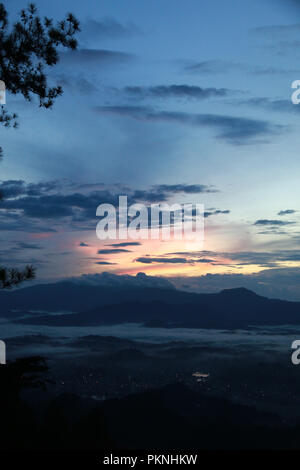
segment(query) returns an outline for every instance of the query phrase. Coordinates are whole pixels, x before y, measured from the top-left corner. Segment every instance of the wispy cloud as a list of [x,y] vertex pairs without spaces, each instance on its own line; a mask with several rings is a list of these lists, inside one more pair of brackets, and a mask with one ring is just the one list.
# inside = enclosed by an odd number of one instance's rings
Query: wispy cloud
[[206,218],[214,215],[225,214],[229,214],[230,212],[230,210],[224,210],[214,209],[216,210],[205,211],[204,213],[204,217]]
[[299,262],[300,260],[300,251],[296,249],[294,250],[277,250],[276,252],[272,251],[247,251],[225,252],[205,251],[178,252],[168,253],[168,256],[180,256],[186,259],[190,259],[194,261],[197,259],[205,259],[212,264],[219,264],[237,266],[257,265],[262,267],[266,267],[270,268],[279,266],[281,263],[292,262],[290,261]]
[[123,92],[128,95],[138,99],[143,99],[148,97],[153,98],[165,99],[166,98],[179,98],[194,99],[201,100],[213,97],[226,97],[231,95],[234,92],[225,88],[216,88],[212,87],[208,88],[203,88],[199,86],[182,84],[183,85],[172,85],[163,85],[146,87],[144,86],[128,86],[121,90]]
[[145,257],[139,257],[134,260],[138,262],[145,264],[161,263],[164,264],[190,264],[201,263],[208,264],[213,263],[213,261],[215,260],[202,258],[203,259],[195,259],[180,257],[153,257],[149,256]]
[[193,292],[217,292],[229,288],[245,287],[261,295],[273,298],[277,298],[300,301],[299,285],[300,281],[300,268],[278,268],[264,270],[258,273],[248,274],[242,274],[236,273],[232,274],[209,274],[196,277],[174,277],[171,279],[173,283],[177,288]]
[[274,35],[284,35],[284,36],[292,34],[299,34],[300,32],[300,23],[293,23],[295,24],[283,25],[272,25],[262,26],[254,28],[251,29],[251,32],[256,34],[269,36],[274,39]]
[[114,254],[127,253],[131,251],[131,250],[124,249],[120,248],[113,248],[109,249],[102,249],[98,250],[97,254]]
[[255,221],[254,225],[263,226],[282,226],[294,224],[295,222],[290,221],[286,221],[274,219],[260,219],[256,221]]
[[278,215],[281,216],[287,215],[291,215],[297,212],[296,210],[288,209],[286,210],[282,210],[278,212]]
[[250,99],[242,100],[238,100],[238,104],[242,105],[246,105],[258,108],[260,108],[276,112],[299,113],[300,109],[298,106],[293,104],[291,100],[279,99],[272,99],[264,97],[255,97]]
[[71,66],[80,65],[80,67],[85,66],[101,66],[118,64],[122,63],[126,63],[134,60],[135,56],[129,53],[118,51],[103,49],[79,49],[75,51],[62,52],[60,56],[62,66]]
[[125,38],[140,35],[141,31],[134,23],[130,22],[123,24],[111,17],[107,17],[99,19],[89,18],[84,22],[83,21],[81,27],[83,39],[89,38],[96,39],[106,39]]
[[108,266],[109,265],[117,265],[117,263],[110,262],[106,261],[99,261],[95,262],[95,264],[100,265]]
[[139,242],[122,242],[120,243],[114,243],[110,245],[105,245],[107,246],[116,247],[120,247],[137,246],[141,246],[141,243]]
[[236,145],[256,143],[260,138],[264,141],[269,137],[283,131],[284,126],[274,124],[267,121],[242,117],[224,115],[206,114],[194,114],[182,112],[168,111],[158,111],[149,107],[135,106],[97,106],[94,110],[102,114],[108,114],[123,117],[129,117],[140,121],[149,122],[155,122],[155,121],[200,127],[204,128],[207,127],[216,131],[216,137],[220,139]]
[[243,63],[238,62],[234,62],[216,59],[217,60],[211,60],[198,62],[194,62],[189,64],[184,67],[184,72],[191,73],[191,74],[208,75],[225,74],[234,72],[246,74],[257,75],[283,75],[287,74],[296,73],[298,69],[290,69],[277,67],[265,65],[266,66],[256,65],[251,65]]

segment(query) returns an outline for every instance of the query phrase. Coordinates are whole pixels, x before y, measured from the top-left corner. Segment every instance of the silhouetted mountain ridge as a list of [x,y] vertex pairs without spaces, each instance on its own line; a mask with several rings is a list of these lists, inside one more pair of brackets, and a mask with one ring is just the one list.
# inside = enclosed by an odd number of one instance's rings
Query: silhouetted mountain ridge
[[238,288],[225,289],[221,290],[219,294],[222,296],[227,297],[234,296],[232,297],[237,298],[239,297],[243,299],[247,298],[251,298],[258,297],[262,298],[263,297],[250,290],[246,288],[242,287],[238,287]]
[[14,316],[12,310],[19,310],[24,312],[32,310],[41,310],[51,312],[66,311],[75,312],[87,310],[95,308],[104,305],[136,300],[162,300],[166,299],[171,303],[173,295],[175,302],[185,295],[194,296],[198,294],[189,294],[169,288],[145,287],[100,286],[80,284],[69,281],[57,282],[59,283],[37,285],[10,291],[0,291],[0,316]]
[[[153,327],[219,328],[223,329],[247,327],[253,325],[280,325],[287,324],[300,325],[300,303],[274,299],[265,298],[245,288],[227,289],[215,294],[196,294],[177,290],[153,288],[118,289],[105,287],[104,289],[94,286],[81,286],[75,285],[75,289],[68,283],[60,283],[56,292],[53,284],[47,291],[47,286],[42,286],[42,290],[37,290],[37,286],[30,288],[30,296],[36,289],[39,297],[31,301],[31,305],[35,304],[44,310],[50,296],[55,297],[55,291],[58,298],[50,298],[49,302],[51,306],[58,305],[61,309],[76,310],[80,313],[60,315],[40,315],[20,320],[19,323],[58,326],[94,326],[106,324],[133,323],[140,323]],[[29,293],[24,290],[16,292],[17,303],[23,299],[30,305]],[[45,293],[44,304],[41,304],[41,293]],[[13,300],[14,295],[8,299]]]

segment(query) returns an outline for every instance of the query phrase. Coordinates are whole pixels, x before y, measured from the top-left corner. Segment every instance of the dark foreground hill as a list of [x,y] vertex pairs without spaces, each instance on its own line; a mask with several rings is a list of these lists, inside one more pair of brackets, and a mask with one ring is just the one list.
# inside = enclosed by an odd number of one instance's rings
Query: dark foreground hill
[[[104,288],[76,285],[74,290],[72,283],[60,283],[55,290],[55,285],[34,287],[17,292],[9,298],[4,299],[7,306],[17,308],[17,305],[34,305],[44,310],[50,310],[55,307],[79,312],[77,313],[58,315],[35,315],[31,317],[18,320],[18,323],[55,326],[92,326],[133,322],[140,323],[150,327],[224,328],[243,328],[256,325],[300,325],[300,302],[292,302],[262,297],[246,289],[242,288],[224,290],[217,294],[193,294],[173,289],[143,288],[136,289]],[[38,299],[30,298],[29,294],[34,296],[36,291]]]
[[181,383],[167,385],[160,389],[147,391],[143,393],[129,396],[121,399],[111,400],[103,403],[102,410],[111,431],[111,438],[118,448],[141,449],[149,448],[158,449],[183,449],[278,448],[288,446],[288,433],[277,416],[270,413],[258,410],[252,407],[233,403],[226,399],[205,395],[201,391],[197,392],[191,390]]
[[178,383],[121,398],[99,402],[84,400],[75,395],[63,394],[42,404],[31,400],[30,407],[18,404],[18,410],[12,407],[9,415],[3,415],[10,421],[13,414],[15,428],[3,426],[0,444],[0,449],[63,450],[107,450],[128,449],[161,450],[188,449],[197,451],[208,449],[299,449],[300,426],[287,426],[275,415],[246,406],[191,390],[182,384]]

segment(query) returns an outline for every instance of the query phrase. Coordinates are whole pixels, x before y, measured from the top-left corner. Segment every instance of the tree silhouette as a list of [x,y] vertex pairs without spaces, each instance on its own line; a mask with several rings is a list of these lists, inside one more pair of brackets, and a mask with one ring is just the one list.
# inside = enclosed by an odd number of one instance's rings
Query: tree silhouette
[[[21,11],[19,20],[9,29],[8,15],[3,3],[0,3],[0,78],[5,82],[6,90],[14,94],[21,94],[29,102],[35,94],[39,98],[39,107],[51,108],[55,100],[63,91],[61,86],[49,87],[44,69],[45,65],[52,67],[59,61],[58,47],[62,46],[74,50],[77,46],[77,42],[74,36],[80,30],[78,21],[70,12],[65,19],[54,24],[53,20],[46,17],[42,19],[38,16],[37,10],[34,4],[30,4],[28,8]],[[16,114],[7,114],[2,105],[2,112],[0,116],[0,122],[7,127],[11,125],[17,127]]]
[[[56,98],[63,93],[61,86],[49,87],[44,66],[53,67],[59,60],[58,48],[63,47],[74,50],[78,46],[74,35],[80,31],[78,20],[70,12],[65,19],[54,24],[53,20],[46,17],[41,19],[34,4],[30,4],[28,8],[21,11],[19,19],[11,28],[8,21],[8,14],[4,4],[0,2],[0,78],[5,84],[6,90],[15,95],[20,94],[29,102],[36,95],[39,101],[39,106],[47,109],[52,107]],[[32,266],[28,266],[23,270],[11,269],[0,266],[0,288],[9,288],[17,285],[26,280],[34,278],[36,272]],[[17,113],[10,114],[2,105],[0,109],[0,123],[5,127],[18,127]],[[0,159],[2,156],[2,150],[0,146]],[[0,192],[0,201],[4,197]]]
[[0,365],[0,396],[7,395],[19,396],[20,391],[24,388],[30,387],[33,388],[44,386],[47,381],[40,379],[39,375],[48,371],[48,367],[43,357],[39,356],[32,356],[18,359],[5,365]]
[[0,267],[0,288],[4,289],[9,288],[16,286],[26,280],[35,279],[35,269],[33,266],[27,265],[24,270],[19,270],[12,268]]
[[39,356],[20,358],[5,365],[0,365],[0,398],[2,406],[1,413],[0,440],[0,449],[21,449],[29,442],[36,442],[38,435],[36,429],[36,425],[34,413],[30,407],[23,402],[21,395],[21,391],[26,388],[31,388],[44,387],[48,381],[41,378],[40,374],[45,374],[48,370],[45,360]]

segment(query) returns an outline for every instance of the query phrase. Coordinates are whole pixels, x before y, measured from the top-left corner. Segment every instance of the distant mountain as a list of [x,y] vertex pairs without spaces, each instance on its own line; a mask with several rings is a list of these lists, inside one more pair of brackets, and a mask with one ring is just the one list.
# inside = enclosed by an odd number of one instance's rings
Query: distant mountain
[[81,286],[70,283],[60,283],[44,286],[37,286],[10,293],[4,300],[11,308],[27,307],[52,311],[59,310],[77,311],[78,313],[58,315],[36,315],[26,319],[18,320],[18,323],[27,324],[59,326],[93,326],[107,324],[117,324],[131,322],[142,323],[150,327],[159,327],[218,328],[222,329],[241,328],[253,325],[280,325],[287,324],[300,325],[300,303],[265,298],[243,288],[231,289],[224,290],[217,294],[193,294],[171,289],[145,288],[128,289],[90,286]]
[[[168,299],[172,302],[172,294],[177,299],[186,294],[171,288],[167,289],[152,287],[102,286],[82,284],[68,281],[49,284],[37,285],[10,291],[0,291],[0,316],[14,316],[15,310],[24,312],[32,310],[40,310],[50,312],[68,311],[75,312],[92,309],[102,305],[112,304],[126,301],[161,300]],[[196,294],[188,294],[187,295],[193,296]]]

